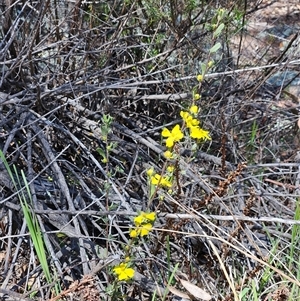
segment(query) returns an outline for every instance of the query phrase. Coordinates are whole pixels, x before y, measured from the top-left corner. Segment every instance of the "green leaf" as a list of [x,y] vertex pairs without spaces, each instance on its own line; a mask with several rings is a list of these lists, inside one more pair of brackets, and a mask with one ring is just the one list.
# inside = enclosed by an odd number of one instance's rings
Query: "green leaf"
[[225,26],[224,23],[221,23],[218,27],[214,32],[213,34],[213,38],[215,38],[219,36],[223,30]]
[[206,66],[207,68],[206,64],[202,63],[201,62],[201,67],[202,75],[204,76],[206,72]]
[[221,43],[219,42],[217,43],[210,49],[210,53],[214,53],[218,51],[218,49],[222,48],[221,47]]

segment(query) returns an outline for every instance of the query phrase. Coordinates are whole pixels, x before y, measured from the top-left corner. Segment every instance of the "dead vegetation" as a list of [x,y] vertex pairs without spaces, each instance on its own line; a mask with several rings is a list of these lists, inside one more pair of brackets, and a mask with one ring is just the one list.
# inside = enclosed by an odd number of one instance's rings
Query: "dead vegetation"
[[[275,39],[270,41],[268,31],[272,25],[260,29],[262,39],[248,27],[248,32],[244,31],[247,22],[257,22],[257,15],[265,3],[260,1],[157,1],[103,1],[95,2],[55,0],[39,1],[19,1],[7,1],[1,6],[0,23],[0,147],[10,164],[25,172],[32,197],[31,210],[36,213],[46,246],[48,259],[55,279],[51,284],[46,282],[35,254],[14,187],[3,165],[0,166],[0,297],[4,300],[110,300],[109,290],[113,279],[111,269],[124,255],[131,218],[140,210],[157,210],[156,229],[147,240],[136,249],[135,262],[136,275],[132,283],[122,285],[123,300],[161,300],[175,266],[179,264],[172,287],[184,291],[179,278],[201,288],[215,300],[254,300],[254,287],[260,300],[297,300],[299,287],[299,161],[299,93],[297,86],[299,57],[298,32],[294,30],[283,46]],[[177,121],[180,110],[190,104],[193,88],[197,83],[195,77],[201,70],[200,63],[207,60],[211,37],[210,23],[219,4],[228,11],[225,24],[228,29],[219,39],[222,47],[215,55],[216,65],[201,87],[200,119],[211,134],[213,140],[202,145],[193,158],[190,149],[182,150],[180,182],[181,193],[173,196],[166,195],[163,201],[155,197],[149,209],[146,170],[150,165],[159,170],[163,164],[161,137],[162,128]],[[98,149],[107,149],[101,130],[101,120],[107,113],[114,118],[108,142],[116,143],[108,163],[102,163]],[[182,296],[175,299],[176,294],[169,293],[164,300],[187,300]],[[55,283],[60,283],[60,293],[55,296],[53,288]],[[248,49],[257,41],[256,55]]]

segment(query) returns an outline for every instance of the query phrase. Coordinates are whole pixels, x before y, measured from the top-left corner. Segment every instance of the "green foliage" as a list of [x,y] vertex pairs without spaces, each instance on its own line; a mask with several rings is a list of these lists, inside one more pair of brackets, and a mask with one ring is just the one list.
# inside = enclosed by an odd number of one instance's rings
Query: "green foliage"
[[[43,235],[41,231],[37,217],[32,209],[32,198],[28,183],[25,174],[21,169],[21,173],[22,179],[19,175],[16,167],[14,165],[12,171],[2,151],[0,151],[0,158],[4,164],[7,171],[12,181],[18,196],[24,216],[30,235],[35,251],[41,265],[46,280],[49,284],[53,282],[53,277],[50,270],[47,259],[47,253],[45,247]],[[58,282],[55,285],[56,294],[58,294],[60,290]]]

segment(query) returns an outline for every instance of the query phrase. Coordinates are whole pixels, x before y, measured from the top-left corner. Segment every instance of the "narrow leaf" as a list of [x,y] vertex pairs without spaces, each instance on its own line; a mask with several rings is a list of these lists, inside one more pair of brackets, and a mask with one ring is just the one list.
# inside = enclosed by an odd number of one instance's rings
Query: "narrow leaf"
[[221,43],[220,42],[216,43],[210,50],[210,53],[214,53],[218,51],[218,50],[221,46]]
[[222,22],[214,32],[213,35],[214,39],[215,38],[219,36],[223,30],[225,26]]
[[202,63],[201,62],[201,67],[202,75],[204,76],[206,72],[206,64]]
[[206,301],[207,300],[211,300],[212,297],[207,293],[203,290],[197,286],[188,281],[181,279],[180,280],[180,281],[183,286],[190,294],[196,298],[198,298]]
[[174,287],[169,285],[166,287],[168,288],[170,292],[179,297],[182,298],[190,300],[189,294],[188,296],[187,294],[180,291]]

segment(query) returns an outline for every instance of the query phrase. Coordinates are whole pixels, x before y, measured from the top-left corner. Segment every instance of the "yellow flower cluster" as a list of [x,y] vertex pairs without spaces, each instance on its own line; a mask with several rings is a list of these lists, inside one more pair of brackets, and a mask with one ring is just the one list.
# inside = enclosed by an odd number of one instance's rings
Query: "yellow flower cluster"
[[[198,106],[192,105],[188,111],[181,111],[180,114],[187,128],[189,129],[190,133],[189,133],[191,138],[201,140],[211,140],[211,138],[208,131],[205,130],[200,127],[200,121],[196,118],[199,111]],[[165,127],[162,132],[162,137],[166,138],[166,145],[168,149],[163,155],[168,159],[172,159],[174,154],[170,151],[173,147],[175,143],[183,139],[184,135],[179,125],[175,125],[171,131]],[[153,180],[153,184],[160,182],[162,186],[170,187],[168,181],[164,181],[159,175],[155,175],[155,179]],[[196,94],[193,96],[200,99],[200,95]]]
[[155,212],[145,213],[146,212],[141,212],[138,216],[134,218],[134,220],[135,228],[131,229],[129,234],[131,238],[136,238],[140,236],[141,237],[147,236],[152,229],[153,227],[153,223],[155,222],[156,216]]
[[167,178],[169,177],[162,177],[161,175],[157,174],[155,174],[155,175],[151,177],[151,184],[156,185],[162,185],[160,186],[165,187],[169,188],[172,187],[172,182]]
[[[159,185],[162,187],[168,188],[172,187],[172,183],[170,180],[170,176],[168,175],[163,177],[157,173],[155,173],[153,167],[151,167],[151,168],[147,170],[147,174],[150,180],[151,185]],[[171,152],[170,153],[171,155]]]
[[134,269],[130,267],[128,262],[125,263],[123,262],[113,268],[113,271],[116,275],[119,281],[127,281],[133,278],[134,276]]
[[211,138],[208,131],[204,130],[205,129],[200,128],[199,124],[200,124],[199,120],[195,118],[199,111],[198,106],[194,105],[190,107],[189,112],[183,111],[180,112],[180,115],[184,121],[186,125],[186,126],[190,131],[190,137],[194,139],[202,140],[211,140]]
[[[134,220],[135,228],[131,229],[129,234],[132,239],[145,236],[149,234],[149,233],[152,229],[156,218],[156,213],[154,212],[145,213],[147,212],[141,212],[138,216],[134,218]],[[130,261],[131,261],[130,257],[131,256],[127,254],[127,256],[123,262],[113,268],[113,271],[116,276],[118,281],[127,281],[133,278],[135,272],[131,265]],[[130,255],[130,247],[127,246],[129,251]]]

